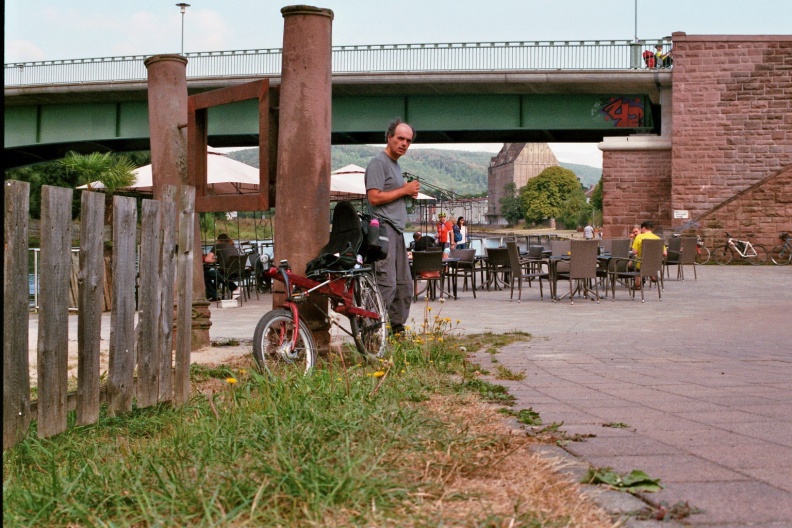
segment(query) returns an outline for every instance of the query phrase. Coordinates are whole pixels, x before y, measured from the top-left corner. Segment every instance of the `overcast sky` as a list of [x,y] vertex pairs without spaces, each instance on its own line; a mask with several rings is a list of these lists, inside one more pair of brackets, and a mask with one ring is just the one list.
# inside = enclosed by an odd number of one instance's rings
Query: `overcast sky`
[[[519,41],[611,40],[660,39],[678,30],[693,34],[790,34],[792,30],[792,0],[541,0],[490,0],[486,2],[461,2],[457,0],[402,0],[394,3],[368,0],[328,0],[311,5],[333,10],[333,45]],[[4,63],[128,55],[148,55],[180,52],[181,46],[182,14],[174,1],[158,0],[5,0]],[[300,4],[263,0],[190,0],[184,19],[184,52],[278,48],[282,47],[283,20],[280,10],[282,6]],[[601,166],[601,155],[595,145],[577,146],[550,144],[560,161]],[[497,152],[501,145],[458,146],[459,149]],[[569,159],[575,152],[582,157]]]

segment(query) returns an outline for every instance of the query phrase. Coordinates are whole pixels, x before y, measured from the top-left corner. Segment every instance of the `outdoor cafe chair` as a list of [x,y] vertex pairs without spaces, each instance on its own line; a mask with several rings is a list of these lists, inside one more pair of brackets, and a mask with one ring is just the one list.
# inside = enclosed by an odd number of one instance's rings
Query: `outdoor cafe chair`
[[233,282],[237,284],[237,288],[241,289],[242,299],[247,301],[250,297],[250,286],[251,272],[247,267],[249,256],[244,254],[227,256],[220,258],[218,272],[220,277],[219,280],[221,287],[221,297],[224,297],[226,290],[229,289],[229,284]]
[[506,278],[511,271],[511,267],[507,248],[504,247],[500,248],[486,248],[487,254],[487,288],[489,291],[491,284],[496,290],[500,289],[498,283],[507,284]]
[[[612,300],[615,301],[615,285],[618,279],[627,280],[626,284],[630,286],[631,298],[635,300],[635,287],[631,287],[636,281],[639,285],[646,278],[656,277],[658,281],[658,298],[662,301],[663,248],[664,244],[662,240],[646,239],[642,241],[641,259],[631,259],[611,258],[614,270],[611,274]],[[634,263],[632,268],[628,266],[622,271],[622,266],[618,265],[621,261]],[[645,302],[643,285],[640,287],[642,302]]]
[[[440,287],[440,298],[443,298],[444,269],[444,265],[442,261],[443,253],[436,251],[414,251],[412,254],[412,268],[414,287],[414,301],[418,301],[418,295],[424,291],[429,295],[430,299],[435,300],[436,296],[435,288],[438,283]],[[419,292],[419,281],[426,281],[426,287]]]
[[451,248],[450,257],[461,259],[457,262],[449,264],[454,270],[454,274],[450,276],[452,280],[456,281],[459,277],[463,277],[463,291],[466,291],[469,277],[471,281],[471,288],[474,298],[476,298],[476,249],[463,249]]
[[697,243],[697,237],[681,237],[683,238],[674,237],[669,242],[667,251],[668,255],[664,262],[664,266],[667,278],[670,278],[670,269],[673,265],[677,267],[677,280],[685,281],[684,272],[684,265],[693,266],[694,278],[697,279],[695,263]]
[[521,260],[518,247],[515,242],[507,242],[507,250],[509,258],[511,272],[510,277],[511,293],[510,300],[513,299],[514,287],[515,282],[517,282],[518,290],[518,303],[521,303],[521,296],[522,284],[524,280],[528,282],[530,287],[531,281],[536,280],[539,282],[540,294],[540,299],[543,300],[542,279],[547,280],[549,284],[549,274],[541,271],[537,272],[530,271],[528,260]]
[[[575,304],[573,299],[575,292],[582,292],[584,296],[588,296],[590,289],[590,285],[593,281],[595,295],[594,299],[599,303],[599,293],[597,277],[597,258],[599,243],[595,240],[571,240],[570,245],[569,270],[556,273],[554,279],[557,282],[559,278],[564,279],[568,279],[570,287],[570,304]],[[573,281],[576,281],[576,286],[573,290]],[[557,283],[553,289],[557,292]]]

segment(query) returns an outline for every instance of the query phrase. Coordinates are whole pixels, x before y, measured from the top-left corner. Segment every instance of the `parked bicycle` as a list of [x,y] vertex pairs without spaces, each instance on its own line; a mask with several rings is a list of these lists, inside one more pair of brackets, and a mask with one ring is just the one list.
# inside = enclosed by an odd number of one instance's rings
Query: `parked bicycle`
[[764,264],[768,258],[768,253],[765,247],[758,244],[754,245],[749,240],[739,240],[734,238],[728,233],[726,233],[727,240],[725,244],[715,249],[713,256],[716,263],[721,265],[730,264],[736,255],[752,265],[757,265]]
[[[300,315],[300,306],[308,302],[321,310],[331,322],[353,338],[357,351],[369,358],[380,358],[387,352],[388,317],[371,267],[362,265],[362,260],[376,260],[366,248],[360,219],[353,206],[347,202],[339,202],[334,212],[330,241],[322,250],[319,257],[309,263],[305,276],[294,273],[287,260],[281,260],[278,267],[272,266],[263,272],[266,277],[284,284],[286,297],[281,306],[265,314],[256,325],[253,343],[254,358],[263,370],[279,364],[292,364],[303,363],[306,372],[316,365],[317,348],[311,330]],[[349,330],[340,325],[311,298],[316,295],[327,298],[333,311],[349,318]]]
[[711,253],[709,249],[704,246],[703,240],[701,236],[697,236],[696,248],[697,252],[695,260],[696,264],[705,264],[709,262],[711,257]]
[[771,258],[773,263],[777,265],[789,265],[792,261],[792,237],[786,232],[779,234],[779,238],[783,243],[774,247],[771,251]]

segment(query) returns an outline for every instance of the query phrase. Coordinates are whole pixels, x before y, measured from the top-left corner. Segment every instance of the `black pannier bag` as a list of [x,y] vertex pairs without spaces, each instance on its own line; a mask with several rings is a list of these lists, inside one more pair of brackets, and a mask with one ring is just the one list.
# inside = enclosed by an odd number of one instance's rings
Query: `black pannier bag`
[[[387,252],[387,238],[380,234],[378,229],[372,229],[370,216],[358,213],[350,202],[338,202],[333,212],[332,225],[329,242],[322,248],[318,257],[310,261],[306,267],[306,276],[318,275],[326,271],[342,271],[352,269],[359,263],[357,259],[359,254],[365,263],[371,263],[384,257]],[[378,245],[369,244],[367,240],[370,235],[375,236]]]

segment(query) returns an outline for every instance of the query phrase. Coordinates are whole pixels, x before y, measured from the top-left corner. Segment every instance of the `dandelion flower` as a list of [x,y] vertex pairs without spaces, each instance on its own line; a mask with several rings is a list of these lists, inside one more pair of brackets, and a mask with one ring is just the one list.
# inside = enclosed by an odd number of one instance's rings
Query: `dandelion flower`
[[464,352],[468,352],[467,351],[466,347],[462,346],[460,347],[460,351],[464,353]]
[[234,384],[237,383],[237,379],[233,378],[234,377],[229,377],[228,379],[227,377],[225,381],[230,384]]
[[246,374],[246,370],[244,369],[240,369],[240,374],[244,374],[242,375]]
[[384,371],[377,371],[372,374],[373,377],[378,378],[382,377],[386,374],[385,373]]

